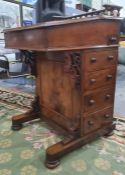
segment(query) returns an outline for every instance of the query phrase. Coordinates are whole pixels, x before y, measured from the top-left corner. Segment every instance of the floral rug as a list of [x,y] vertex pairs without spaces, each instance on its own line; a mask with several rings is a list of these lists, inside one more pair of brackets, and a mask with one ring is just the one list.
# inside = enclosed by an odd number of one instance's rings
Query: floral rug
[[15,106],[22,107],[31,108],[31,104],[34,98],[34,95],[29,94],[27,93],[17,92],[3,88],[0,88],[0,101],[13,105],[12,104]]
[[[101,138],[81,148],[74,151],[61,159],[61,165],[57,168],[53,170],[47,169],[44,165],[45,155],[45,151],[47,147],[57,142],[61,139],[61,136],[56,135],[51,128],[48,127],[46,123],[37,120],[33,122],[27,123],[22,130],[18,131],[13,131],[9,128],[11,128],[11,117],[18,114],[25,112],[25,110],[13,106],[7,105],[0,103],[0,175],[49,175],[53,174],[64,175],[119,175],[125,175],[125,138],[119,136],[116,132],[112,137],[106,138]],[[118,126],[117,131],[118,131],[120,126]],[[119,124],[119,121],[115,121]]]

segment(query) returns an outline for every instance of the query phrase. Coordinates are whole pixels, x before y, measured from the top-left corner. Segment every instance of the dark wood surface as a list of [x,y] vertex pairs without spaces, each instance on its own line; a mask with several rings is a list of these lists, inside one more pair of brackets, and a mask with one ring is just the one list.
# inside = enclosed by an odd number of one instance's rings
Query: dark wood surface
[[90,17],[88,18],[62,21],[45,23],[36,26],[5,31],[5,35],[6,47],[11,48],[17,48],[23,50],[31,50],[35,51],[34,57],[36,68],[36,99],[33,105],[33,109],[25,114],[13,117],[12,122],[12,129],[17,130],[21,128],[24,122],[38,118],[44,119],[49,123],[53,124],[55,128],[59,128],[67,133],[65,139],[47,149],[46,154],[46,166],[49,168],[54,168],[59,165],[59,160],[62,156],[100,136],[109,134],[114,129],[113,120],[114,96],[115,90],[116,72],[118,53],[119,32],[120,28],[120,22],[118,18]]
[[103,50],[97,49],[86,51],[85,50],[84,55],[85,67],[87,72],[91,72],[99,70],[101,70],[109,68],[114,65],[114,67],[117,63],[117,58],[118,54],[117,56],[118,52],[117,54],[117,48],[114,48],[110,49],[112,48],[107,49],[103,48]]
[[92,18],[85,18],[76,20],[76,19],[60,21],[51,22],[47,22],[43,24],[34,26],[35,27],[26,27],[14,29],[12,29],[5,31],[5,37],[7,41],[5,46],[9,48],[13,48],[17,49],[19,48],[23,50],[49,51],[65,50],[74,49],[81,49],[100,46],[100,42],[102,46],[117,45],[119,38],[119,20],[116,18],[113,19],[107,16],[106,21],[104,17],[94,17]]

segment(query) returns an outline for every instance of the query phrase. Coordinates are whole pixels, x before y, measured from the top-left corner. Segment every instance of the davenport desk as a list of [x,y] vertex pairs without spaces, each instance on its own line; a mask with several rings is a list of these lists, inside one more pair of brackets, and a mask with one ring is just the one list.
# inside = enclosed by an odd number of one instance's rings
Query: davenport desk
[[59,165],[59,159],[66,154],[83,145],[95,139],[100,136],[108,135],[114,130],[113,118],[114,96],[115,90],[116,72],[118,53],[118,47],[120,27],[120,20],[117,18],[102,16],[96,16],[94,17],[89,17],[78,19],[73,19],[48,22],[28,27],[24,27],[7,30],[5,32],[5,38],[6,48],[11,48],[20,49],[30,61],[32,69],[32,73],[35,75],[37,80],[36,85],[36,97],[32,105],[32,109],[26,113],[21,115],[15,116],[12,119],[12,129],[17,130],[21,129],[23,123],[32,120],[39,118],[46,120],[50,124],[59,131],[63,132],[65,139],[49,147],[46,151],[46,159],[45,163],[48,168],[54,168]]

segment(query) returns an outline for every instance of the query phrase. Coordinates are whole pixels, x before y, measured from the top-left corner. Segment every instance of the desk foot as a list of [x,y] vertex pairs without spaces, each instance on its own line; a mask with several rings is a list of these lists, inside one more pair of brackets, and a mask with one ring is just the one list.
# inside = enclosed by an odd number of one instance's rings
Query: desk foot
[[46,161],[45,164],[46,167],[50,169],[53,169],[59,166],[60,165],[60,161],[58,160],[54,161],[49,162],[51,161]]
[[12,124],[11,128],[13,131],[17,131],[21,129],[22,129],[23,125],[21,124]]
[[40,118],[40,112],[36,112],[30,111],[32,112],[29,112],[19,115],[12,117],[12,128],[11,126],[12,130],[17,131],[15,130],[20,130],[21,129],[23,125],[22,124],[29,121],[33,121],[32,120]]
[[12,128],[11,126],[12,130],[17,131],[15,130],[19,130],[21,129],[23,125],[22,124],[29,121],[40,118],[40,114],[39,101],[38,97],[36,97],[32,104],[32,109],[27,112],[23,114],[12,117]]
[[110,126],[102,128],[97,131],[93,132],[93,134],[90,133],[90,134],[83,136],[75,138],[69,142],[67,142],[61,141],[56,144],[53,145],[49,147],[46,151],[46,167],[51,169],[57,167],[59,165],[59,161],[57,161],[61,159],[60,158],[76,149],[88,143],[89,143],[97,138],[101,136],[103,136],[109,133],[109,129],[113,127],[112,126],[111,124]]
[[113,130],[115,129],[116,125],[114,124],[110,125],[113,127],[109,128],[108,132],[103,136],[105,137],[109,137],[113,135],[114,134]]

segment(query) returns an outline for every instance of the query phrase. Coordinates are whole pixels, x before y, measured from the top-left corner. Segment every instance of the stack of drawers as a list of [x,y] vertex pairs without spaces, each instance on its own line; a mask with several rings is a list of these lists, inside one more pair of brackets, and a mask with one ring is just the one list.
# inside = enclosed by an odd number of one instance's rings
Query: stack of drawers
[[80,132],[84,135],[97,130],[100,128],[104,127],[111,124],[113,119],[113,108],[114,102],[115,82],[116,76],[117,56],[118,52],[117,51],[117,47],[112,47],[108,48],[91,50],[88,50],[84,51],[83,56],[84,57],[82,65],[82,70],[84,71],[84,75],[82,84],[83,90],[83,109],[82,114],[83,112],[82,125],[82,132]]

